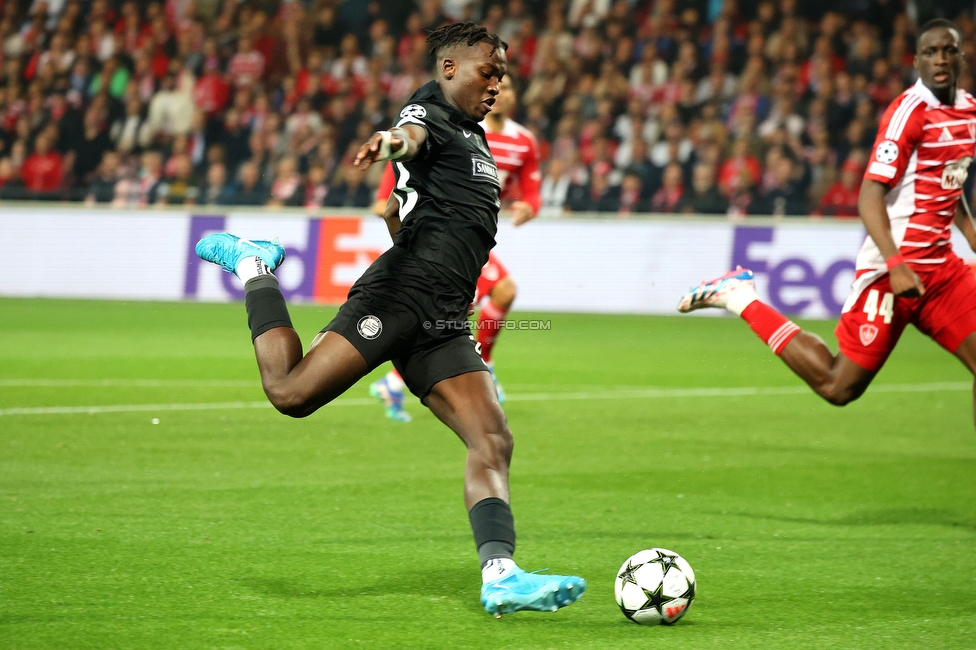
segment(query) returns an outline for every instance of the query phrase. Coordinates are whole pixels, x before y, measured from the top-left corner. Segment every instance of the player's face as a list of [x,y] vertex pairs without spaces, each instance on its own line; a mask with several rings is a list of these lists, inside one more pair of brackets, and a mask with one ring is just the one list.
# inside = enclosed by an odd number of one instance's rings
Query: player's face
[[919,40],[915,64],[922,82],[937,95],[949,90],[955,88],[961,69],[962,59],[958,33],[954,30],[947,28],[936,28],[923,33]]
[[492,110],[495,115],[503,118],[509,116],[512,112],[515,106],[516,100],[515,90],[510,77],[505,76],[499,84],[499,92]]
[[482,42],[468,48],[458,48],[448,70],[449,59],[445,59],[445,75],[448,79],[448,86],[445,90],[446,97],[467,116],[476,121],[480,121],[492,110],[499,93],[499,86],[507,71],[507,60],[504,50],[496,49],[493,53],[491,44]]

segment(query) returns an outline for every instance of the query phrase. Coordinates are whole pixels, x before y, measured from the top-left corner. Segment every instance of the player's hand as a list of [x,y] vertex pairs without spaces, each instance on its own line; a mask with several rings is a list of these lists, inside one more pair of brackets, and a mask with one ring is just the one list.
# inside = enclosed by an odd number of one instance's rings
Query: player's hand
[[896,296],[910,298],[922,297],[925,293],[925,287],[921,280],[914,271],[909,268],[907,264],[903,263],[892,268],[889,272],[889,277],[892,291]]
[[[377,131],[361,146],[353,162],[353,166],[358,166],[361,170],[365,170],[371,164],[378,161],[380,154],[380,149],[383,136]],[[403,138],[393,132],[390,141],[390,147],[391,151],[398,151],[401,147],[405,145]]]
[[470,316],[474,314],[475,308],[475,304],[473,301],[469,306],[468,312],[468,316]]
[[522,201],[517,201],[512,204],[511,209],[513,213],[512,220],[512,225],[517,227],[529,221],[535,217],[532,206],[526,202]]

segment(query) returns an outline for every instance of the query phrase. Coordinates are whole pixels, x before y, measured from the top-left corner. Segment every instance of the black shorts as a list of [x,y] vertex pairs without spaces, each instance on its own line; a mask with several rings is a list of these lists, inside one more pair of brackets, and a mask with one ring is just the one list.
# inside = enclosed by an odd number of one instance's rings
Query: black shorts
[[466,373],[487,370],[470,330],[467,313],[471,298],[448,283],[429,265],[399,247],[393,247],[377,259],[351,289],[348,298],[335,317],[322,331],[331,331],[341,335],[361,353],[371,370],[391,359],[411,392],[423,400],[437,382]]

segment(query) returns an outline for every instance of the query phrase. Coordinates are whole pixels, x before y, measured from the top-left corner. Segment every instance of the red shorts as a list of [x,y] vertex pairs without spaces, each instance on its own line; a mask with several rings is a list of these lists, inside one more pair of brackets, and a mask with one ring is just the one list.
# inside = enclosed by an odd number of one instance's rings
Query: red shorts
[[882,275],[863,290],[850,310],[842,314],[835,331],[841,352],[865,370],[876,372],[881,369],[908,323],[912,323],[921,331],[951,353],[955,352],[964,339],[976,330],[976,280],[971,269],[959,257],[951,256],[947,261],[928,270],[913,265],[913,270],[918,273],[925,287],[925,295],[921,298],[896,298],[891,291],[889,274]]
[[509,272],[493,254],[489,252],[489,259],[482,269],[481,274],[478,280],[475,300],[475,304],[479,303],[485,296],[489,295],[493,288],[502,280],[509,276]]

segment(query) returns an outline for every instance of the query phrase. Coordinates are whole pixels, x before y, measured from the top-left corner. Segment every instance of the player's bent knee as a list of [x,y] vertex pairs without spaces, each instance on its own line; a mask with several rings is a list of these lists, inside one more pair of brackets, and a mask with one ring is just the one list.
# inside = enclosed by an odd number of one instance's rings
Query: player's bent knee
[[826,401],[832,405],[840,407],[844,406],[858,399],[864,391],[853,386],[847,386],[831,383],[826,385],[818,392]]
[[295,392],[279,385],[265,385],[264,389],[269,400],[276,410],[285,415],[294,418],[303,418],[309,416],[316,410],[311,404],[307,396]]

